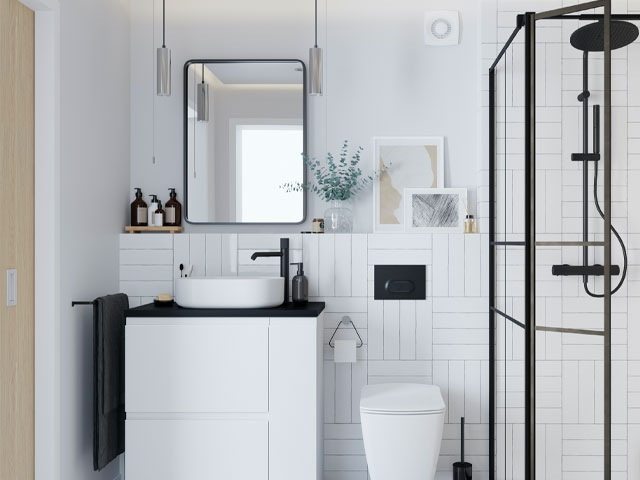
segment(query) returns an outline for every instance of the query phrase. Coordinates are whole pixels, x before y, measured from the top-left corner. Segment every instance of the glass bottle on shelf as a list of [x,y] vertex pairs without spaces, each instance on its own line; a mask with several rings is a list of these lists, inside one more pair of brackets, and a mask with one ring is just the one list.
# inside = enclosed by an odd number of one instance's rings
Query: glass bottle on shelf
[[170,199],[166,202],[165,207],[165,226],[181,226],[181,204],[177,200],[177,196],[175,188],[169,188],[170,194]]
[[476,233],[476,225],[474,216],[470,214],[467,214],[465,218],[464,227],[464,233],[467,234],[471,234]]
[[136,186],[135,199],[131,204],[131,226],[148,226],[147,209],[147,205],[143,198],[142,189]]

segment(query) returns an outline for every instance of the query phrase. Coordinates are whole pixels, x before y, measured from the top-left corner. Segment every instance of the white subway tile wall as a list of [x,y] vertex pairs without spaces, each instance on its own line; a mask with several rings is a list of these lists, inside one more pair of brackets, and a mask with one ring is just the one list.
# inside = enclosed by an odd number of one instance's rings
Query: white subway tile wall
[[[615,479],[640,479],[640,330],[633,314],[640,308],[640,249],[640,217],[633,209],[640,197],[640,42],[612,53],[612,115],[613,137],[612,208],[613,222],[629,249],[629,270],[626,285],[614,296],[612,325],[613,467]],[[536,28],[536,148],[536,227],[539,240],[581,240],[582,224],[582,165],[571,161],[571,153],[582,151],[582,109],[576,98],[582,89],[582,53],[569,45],[570,34],[587,21],[537,21]],[[603,467],[603,352],[601,338],[537,331],[537,480],[601,479]],[[500,239],[521,240],[524,229],[524,35],[522,31],[497,68],[497,164],[501,170],[497,175],[498,228]],[[498,343],[497,479],[523,478],[524,343],[521,330],[499,322]],[[551,277],[551,264],[582,262],[580,248],[539,248],[537,254],[537,325],[602,329],[602,300],[590,298],[583,290],[580,279]],[[541,11],[583,2],[572,0],[482,0],[481,91],[482,119],[478,200],[479,225],[486,233],[488,226],[488,69],[515,26],[516,15],[525,11]],[[500,308],[523,320],[524,257],[518,247],[498,251],[498,290]],[[590,104],[603,104],[603,54],[590,54]],[[613,0],[613,13],[640,13],[640,0]],[[602,238],[602,222],[592,202],[589,205],[591,240]],[[590,249],[590,261],[602,263],[602,249]],[[622,265],[621,252],[614,239],[613,262]],[[589,285],[593,291],[603,292],[600,278]],[[602,174],[598,193],[602,199]]]
[[[368,480],[359,413],[359,395],[363,385],[386,382],[418,382],[440,385],[447,405],[443,444],[438,466],[438,480],[451,478],[451,464],[459,459],[460,417],[465,415],[467,424],[466,456],[474,465],[474,478],[488,479],[488,395],[489,391],[487,265],[487,235],[373,234],[346,235],[289,235],[292,261],[303,261],[312,300],[326,302],[324,333],[324,359],[325,480]],[[260,258],[255,263],[250,260],[251,252],[278,249],[281,235],[233,234],[124,235],[120,236],[121,290],[130,295],[130,305],[148,304],[157,293],[173,293],[173,279],[179,275],[179,265],[194,266],[194,275],[279,275],[278,259]],[[373,299],[373,274],[375,264],[421,264],[427,266],[427,300],[381,301]],[[335,364],[329,338],[344,315],[350,316],[364,341],[354,364]],[[357,338],[352,328],[341,326],[340,339]]]

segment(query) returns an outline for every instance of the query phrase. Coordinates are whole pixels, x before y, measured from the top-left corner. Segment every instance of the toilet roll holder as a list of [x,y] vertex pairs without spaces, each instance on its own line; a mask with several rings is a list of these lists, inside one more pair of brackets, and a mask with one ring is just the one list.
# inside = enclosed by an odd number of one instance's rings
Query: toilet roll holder
[[357,348],[361,348],[364,343],[358,331],[353,322],[349,316],[344,316],[338,324],[333,333],[329,341],[329,345],[331,348],[335,348],[335,344],[332,344],[332,342],[341,325],[343,324],[350,324],[356,333],[359,340],[359,345],[358,343]]

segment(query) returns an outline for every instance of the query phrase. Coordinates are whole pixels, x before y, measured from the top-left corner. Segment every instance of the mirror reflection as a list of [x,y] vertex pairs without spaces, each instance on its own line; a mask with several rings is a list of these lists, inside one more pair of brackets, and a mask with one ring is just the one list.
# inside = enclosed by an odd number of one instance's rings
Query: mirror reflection
[[304,182],[305,125],[304,64],[300,61],[212,61],[188,62],[185,66],[185,137],[186,215],[188,221],[194,223],[298,223],[303,221],[305,204],[304,192],[288,192],[282,188],[285,183]]

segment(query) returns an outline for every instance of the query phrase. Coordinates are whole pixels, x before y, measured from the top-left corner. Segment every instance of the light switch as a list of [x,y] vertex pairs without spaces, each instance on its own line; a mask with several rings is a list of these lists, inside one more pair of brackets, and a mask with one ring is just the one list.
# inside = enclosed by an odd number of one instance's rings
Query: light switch
[[7,293],[6,291],[7,301],[7,306],[17,306],[17,295],[18,291],[17,280],[17,269],[8,269],[6,272],[6,285]]

